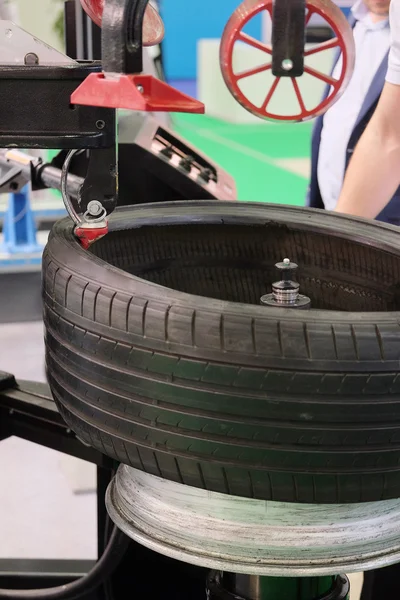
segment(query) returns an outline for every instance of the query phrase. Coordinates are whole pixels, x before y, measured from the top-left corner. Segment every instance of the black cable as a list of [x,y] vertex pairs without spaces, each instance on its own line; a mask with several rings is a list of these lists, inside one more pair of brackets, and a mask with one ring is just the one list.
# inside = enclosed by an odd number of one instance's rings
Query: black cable
[[116,527],[114,527],[105,551],[94,567],[84,576],[70,583],[56,587],[31,590],[22,590],[0,589],[0,600],[74,600],[84,594],[88,594],[100,586],[113,572],[119,564],[125,553],[131,540]]
[[[108,513],[106,513],[104,528],[104,537],[102,541],[102,550],[104,551],[107,546],[109,542],[111,532],[112,522],[110,518]],[[114,594],[113,589],[112,580],[113,579],[109,578],[103,582],[103,589],[105,600],[114,600]],[[114,461],[114,467],[111,473],[111,479],[113,479],[116,473],[116,469],[118,468],[118,463]]]
[[[103,584],[103,589],[105,600],[114,600],[113,586],[111,578],[106,579]],[[107,546],[110,537],[111,523],[111,519],[107,513],[106,517],[104,537],[103,546],[103,550]]]

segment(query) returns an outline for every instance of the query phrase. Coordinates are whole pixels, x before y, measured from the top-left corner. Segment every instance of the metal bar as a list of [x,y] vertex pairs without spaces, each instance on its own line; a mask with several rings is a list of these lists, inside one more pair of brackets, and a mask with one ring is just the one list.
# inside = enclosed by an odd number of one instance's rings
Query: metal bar
[[83,560],[27,559],[0,559],[0,578],[9,577],[17,577],[41,579],[43,577],[47,578],[60,577],[68,579],[72,579],[80,577],[86,574],[94,566],[96,561],[88,560]]
[[[30,157],[26,154],[21,155],[21,159],[19,158],[20,154],[15,152],[2,149],[0,152],[0,168],[8,170],[13,167],[18,167],[15,173],[19,178],[22,173],[25,184],[33,179],[34,188],[39,189],[44,187],[61,190],[61,170],[48,164],[39,164],[36,157]],[[67,180],[67,186],[68,192],[72,198],[78,198],[80,189],[84,183],[84,179],[73,174],[69,174]]]
[[76,34],[76,54],[78,60],[83,60],[85,57],[84,39],[83,16],[84,12],[81,5],[79,1],[75,3],[75,12]]
[[[61,170],[58,169],[50,165],[45,165],[40,171],[39,178],[44,187],[48,188],[57,189],[59,192],[61,189]],[[69,174],[67,180],[67,188],[69,195],[73,198],[78,198],[80,189],[84,183],[84,179],[73,174]]]
[[5,439],[13,435],[72,456],[82,459],[107,469],[113,469],[113,462],[98,451],[82,443],[68,427],[59,413],[51,395],[49,387],[45,384],[39,384],[32,382],[22,382],[13,387],[0,392],[0,439]]
[[95,25],[89,16],[85,14],[84,21],[85,45],[85,54],[87,60],[101,60],[101,36],[100,39],[100,57],[97,52],[96,56],[95,35]]
[[64,33],[66,53],[71,59],[77,60],[77,34],[76,19],[75,0],[66,0],[64,7],[64,23],[65,29]]
[[84,214],[88,207],[89,202],[96,200],[100,201],[107,213],[110,214],[115,210],[117,203],[118,177],[118,156],[117,158],[118,145],[114,147],[91,152],[88,165],[87,173],[82,186],[80,194],[80,211]]
[[84,56],[85,60],[93,60],[92,49],[92,37],[91,24],[91,20],[84,11],[83,20],[83,29],[84,51]]
[[109,535],[111,534],[111,528],[108,527],[109,519],[105,505],[105,501],[104,501],[107,489],[113,475],[114,473],[101,467],[97,467],[97,518],[98,552],[98,556],[101,556],[108,542]]
[[[101,73],[101,63],[87,61],[66,66],[43,67],[39,65],[6,67],[0,70],[0,79],[2,92],[0,96],[0,148],[10,148],[77,149],[108,148],[115,145],[116,122],[116,111],[108,108],[77,105],[71,104],[71,96],[90,74]],[[35,119],[29,110],[20,110],[21,106],[30,106],[33,97],[35,101]],[[18,103],[10,104],[10,98],[18,98]]]
[[93,22],[91,23],[92,35],[92,46],[91,50],[94,61],[95,60],[101,61],[102,57],[101,42],[101,29]]
[[143,69],[143,24],[144,16],[149,0],[106,0],[102,20],[102,61],[104,73],[121,74],[128,74],[141,73]]
[[305,31],[306,27],[305,14],[306,9],[305,0],[275,0],[273,7],[272,24],[272,73],[277,77],[298,77],[304,74],[304,59]]

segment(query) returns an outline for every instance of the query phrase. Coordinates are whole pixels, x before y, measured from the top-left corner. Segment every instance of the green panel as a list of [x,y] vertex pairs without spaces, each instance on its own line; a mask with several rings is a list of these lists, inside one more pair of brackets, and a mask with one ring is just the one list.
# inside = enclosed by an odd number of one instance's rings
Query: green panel
[[[274,161],[281,159],[308,159],[310,151],[312,123],[298,124],[262,123],[251,125],[237,125],[228,123],[203,115],[174,115],[175,128],[177,132],[209,156],[235,177],[238,190],[238,199],[245,201],[263,202],[296,205],[300,206],[304,205],[308,182],[307,178],[277,165]],[[57,152],[48,153],[50,160]],[[60,193],[53,191],[58,197]]]
[[282,578],[266,577],[260,579],[261,589],[260,597],[264,600],[315,600],[322,597],[332,590],[336,577],[327,577]]
[[289,171],[285,168],[274,163],[278,159],[308,159],[310,152],[312,124],[281,124],[263,123],[252,125],[234,125],[201,115],[181,115],[173,117],[177,132],[209,156],[235,177],[239,200],[287,204],[300,206],[304,205],[308,182],[307,178]]

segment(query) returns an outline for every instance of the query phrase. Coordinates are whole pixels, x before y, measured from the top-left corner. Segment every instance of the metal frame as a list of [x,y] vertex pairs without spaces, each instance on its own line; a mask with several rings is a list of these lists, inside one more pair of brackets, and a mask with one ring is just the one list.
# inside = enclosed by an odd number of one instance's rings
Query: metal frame
[[[105,491],[116,468],[116,463],[92,448],[83,444],[63,421],[51,396],[49,387],[45,384],[29,382],[16,382],[13,376],[0,372],[0,441],[14,435],[27,440],[88,461],[97,466],[98,547],[98,555],[102,554],[108,537],[109,521],[104,503]],[[132,542],[124,559],[115,572],[112,578],[94,592],[82,597],[82,600],[121,600],[126,597],[127,590],[133,598],[142,597],[152,600],[164,600],[169,597],[178,600],[204,600],[204,594],[207,570],[174,561]],[[19,589],[36,589],[64,584],[85,574],[93,565],[93,561],[77,560],[50,560],[0,559],[0,588]],[[157,577],[149,578],[147,573],[157,573]]]
[[[98,554],[101,555],[104,550],[108,518],[104,502],[105,492],[116,466],[114,462],[94,449],[83,444],[67,426],[58,411],[47,384],[28,382],[17,383],[13,376],[0,372],[0,441],[15,436],[97,465],[97,510],[98,532]],[[23,579],[23,587],[37,588],[64,584],[86,573],[93,565],[93,561],[49,560],[36,561],[20,559],[6,560],[0,558],[0,587],[20,588]]]
[[66,54],[75,60],[101,60],[101,29],[93,23],[83,9],[80,3],[73,0],[66,0],[64,11],[65,37]]
[[[45,67],[39,65],[0,67],[0,79],[2,92],[0,96],[0,148],[9,147],[55,149],[65,149],[80,148],[88,149],[109,148],[116,144],[115,110],[103,108],[71,105],[70,100],[71,94],[90,73],[101,72],[101,63],[88,62],[63,66]],[[36,98],[34,108],[32,106],[32,98]],[[32,110],[36,112],[32,120]],[[40,135],[38,131],[38,123],[40,123]]]
[[[70,99],[73,92],[89,75],[101,72],[101,64],[94,62],[85,62],[62,66],[42,66],[38,65],[5,67],[0,67],[0,81],[2,88],[0,99],[0,148],[29,148],[91,150],[85,184],[80,187],[78,199],[69,200],[75,212],[84,215],[91,200],[100,201],[107,214],[113,212],[117,203],[117,191],[118,187],[116,111],[108,108],[72,105]],[[35,111],[35,119],[32,119],[31,99],[36,98]],[[9,98],[17,99],[15,104],[10,104]],[[40,133],[38,133],[38,123],[40,123]]]

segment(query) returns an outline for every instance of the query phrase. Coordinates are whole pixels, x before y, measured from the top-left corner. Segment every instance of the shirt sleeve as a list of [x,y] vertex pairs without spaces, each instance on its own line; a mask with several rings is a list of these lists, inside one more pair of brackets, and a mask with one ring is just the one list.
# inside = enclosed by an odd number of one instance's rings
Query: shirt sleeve
[[390,49],[388,67],[386,81],[392,84],[400,85],[400,0],[391,0],[390,11],[391,48]]

